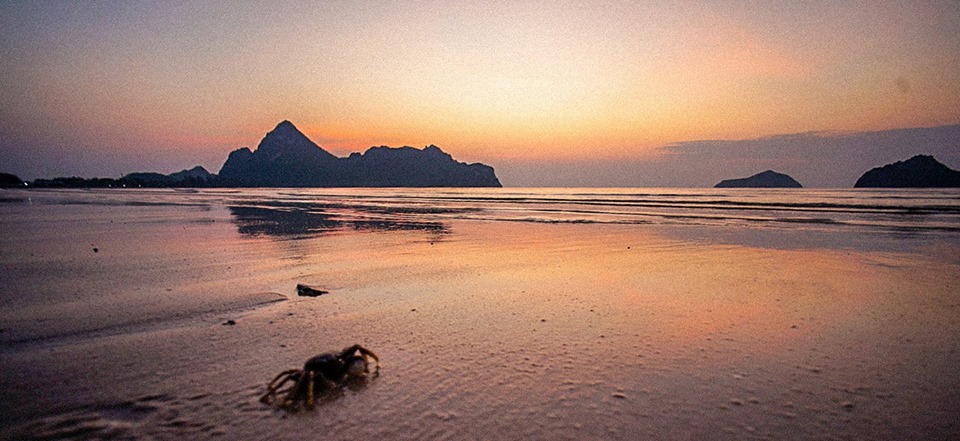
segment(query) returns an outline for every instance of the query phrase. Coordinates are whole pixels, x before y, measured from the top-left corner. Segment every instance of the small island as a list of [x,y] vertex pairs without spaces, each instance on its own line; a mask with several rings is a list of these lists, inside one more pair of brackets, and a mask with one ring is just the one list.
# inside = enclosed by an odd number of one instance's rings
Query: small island
[[960,187],[960,171],[953,170],[936,160],[933,156],[925,155],[917,155],[905,161],[900,161],[872,169],[863,174],[854,185],[855,188],[955,188]]
[[746,178],[732,179],[724,180],[714,186],[714,188],[802,188],[801,184],[790,176],[770,170],[768,170]]

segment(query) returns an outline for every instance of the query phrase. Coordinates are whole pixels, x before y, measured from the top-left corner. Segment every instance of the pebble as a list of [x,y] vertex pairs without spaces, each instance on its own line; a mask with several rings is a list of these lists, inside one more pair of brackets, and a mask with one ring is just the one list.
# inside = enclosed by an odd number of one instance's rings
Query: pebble
[[301,284],[296,284],[296,291],[298,296],[309,297],[315,297],[326,294],[329,294],[329,291],[324,290],[315,288],[307,285]]
[[227,326],[237,325],[235,321],[231,319],[232,320],[227,320],[226,322],[222,323],[222,325]]

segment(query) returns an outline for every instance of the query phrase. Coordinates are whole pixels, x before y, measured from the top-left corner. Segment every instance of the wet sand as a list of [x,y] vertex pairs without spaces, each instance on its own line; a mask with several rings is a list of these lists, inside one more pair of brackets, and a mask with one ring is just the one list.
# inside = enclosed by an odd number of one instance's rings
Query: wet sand
[[[683,230],[640,225],[547,224],[461,220],[446,222],[443,229],[358,230],[319,235],[238,234],[239,224],[225,207],[78,207],[63,222],[87,214],[86,222],[63,239],[50,238],[62,206],[52,206],[44,224],[5,222],[5,228],[23,228],[5,240],[2,265],[5,276],[0,357],[0,436],[6,439],[97,438],[126,439],[354,439],[360,437],[399,439],[944,439],[960,437],[960,266],[954,244],[919,252],[779,248],[685,239]],[[310,412],[287,414],[257,402],[267,381],[282,370],[298,367],[310,356],[358,343],[380,355],[381,374],[361,390],[352,390]],[[317,298],[295,297],[294,285],[303,282],[332,292]],[[33,289],[53,297],[48,304],[16,300],[13,290],[27,296]]]

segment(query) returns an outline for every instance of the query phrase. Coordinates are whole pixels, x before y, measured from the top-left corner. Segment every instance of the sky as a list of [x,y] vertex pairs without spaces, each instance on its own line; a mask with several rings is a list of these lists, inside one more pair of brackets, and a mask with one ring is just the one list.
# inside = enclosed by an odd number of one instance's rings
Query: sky
[[[200,164],[216,173],[232,149],[255,144],[281,120],[289,120],[323,148],[341,157],[372,146],[437,145],[461,161],[491,164],[506,186],[700,186],[777,167],[809,186],[846,186],[862,173],[865,159],[889,161],[929,152],[956,169],[960,164],[960,64],[960,1],[907,1],[441,1],[57,1],[0,1],[0,170],[28,179],[59,176],[116,177],[134,171],[173,172]],[[837,173],[821,172],[826,163]],[[700,160],[714,158],[708,168]]]

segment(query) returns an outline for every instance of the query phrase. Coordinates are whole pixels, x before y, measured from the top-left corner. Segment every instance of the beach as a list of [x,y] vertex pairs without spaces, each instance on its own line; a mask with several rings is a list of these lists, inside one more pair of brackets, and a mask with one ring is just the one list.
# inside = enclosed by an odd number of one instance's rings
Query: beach
[[[633,190],[246,190],[13,190],[0,192],[0,271],[4,275],[0,300],[0,438],[9,439],[437,439],[946,439],[960,437],[960,216],[956,193],[757,192]],[[365,385],[303,412],[289,413],[258,402],[268,382],[282,370],[298,368],[312,355],[338,350],[358,343],[379,355],[380,372]],[[295,288],[300,282],[330,292],[318,297],[298,297]]]

